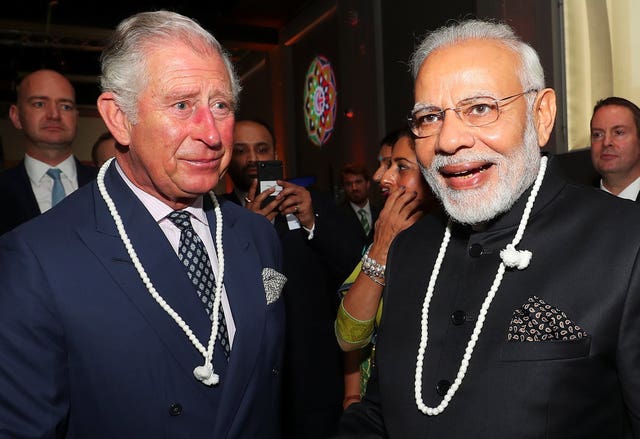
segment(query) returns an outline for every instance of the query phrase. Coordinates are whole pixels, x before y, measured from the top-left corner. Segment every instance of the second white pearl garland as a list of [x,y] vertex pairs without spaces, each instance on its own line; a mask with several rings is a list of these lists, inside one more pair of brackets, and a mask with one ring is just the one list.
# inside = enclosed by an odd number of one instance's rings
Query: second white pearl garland
[[461,385],[469,366],[473,351],[478,340],[491,303],[502,281],[506,266],[523,270],[528,266],[532,256],[531,252],[524,250],[519,251],[514,248],[521,240],[536,198],[545,174],[547,162],[547,156],[542,156],[539,171],[525,207],[520,223],[513,241],[499,253],[502,259],[492,285],[482,305],[475,327],[465,350],[456,378],[445,394],[440,404],[436,407],[427,407],[422,398],[422,380],[424,359],[428,338],[428,326],[429,308],[438,276],[451,236],[451,222],[447,224],[444,235],[428,285],[423,305],[421,317],[421,335],[416,362],[414,389],[416,403],[419,410],[424,414],[431,416],[438,415],[444,411]]

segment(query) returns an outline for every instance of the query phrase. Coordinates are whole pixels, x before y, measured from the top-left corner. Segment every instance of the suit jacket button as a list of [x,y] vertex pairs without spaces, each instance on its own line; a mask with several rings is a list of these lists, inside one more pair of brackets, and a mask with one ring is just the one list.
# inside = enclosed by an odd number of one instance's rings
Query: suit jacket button
[[170,405],[169,410],[169,414],[172,416],[179,416],[182,412],[182,407],[180,403],[174,403]]
[[436,392],[441,396],[445,396],[447,392],[451,385],[451,384],[448,380],[444,380],[444,379],[439,381],[436,385]]
[[450,317],[453,324],[457,326],[462,325],[467,320],[466,313],[461,310],[457,310],[452,313]]
[[272,374],[273,376],[277,376],[279,372],[278,369],[274,367],[272,370]]
[[483,248],[480,244],[476,243],[473,243],[469,248],[469,252],[470,256],[474,257],[478,257],[482,255],[483,253]]

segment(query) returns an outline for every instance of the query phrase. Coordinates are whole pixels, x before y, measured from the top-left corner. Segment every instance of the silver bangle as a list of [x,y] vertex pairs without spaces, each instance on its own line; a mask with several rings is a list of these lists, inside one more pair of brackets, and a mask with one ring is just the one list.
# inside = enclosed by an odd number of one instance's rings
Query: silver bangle
[[384,282],[384,277],[386,266],[379,263],[376,260],[369,257],[369,248],[365,253],[362,258],[362,272],[369,277],[373,279],[382,279]]

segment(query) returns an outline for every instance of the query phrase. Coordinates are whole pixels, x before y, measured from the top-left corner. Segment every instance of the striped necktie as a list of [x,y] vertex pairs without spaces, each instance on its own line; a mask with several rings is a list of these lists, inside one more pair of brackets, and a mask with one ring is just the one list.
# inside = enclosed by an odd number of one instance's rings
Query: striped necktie
[[366,212],[364,208],[360,208],[358,211],[360,222],[365,233],[365,235],[368,235],[371,229],[367,216]]

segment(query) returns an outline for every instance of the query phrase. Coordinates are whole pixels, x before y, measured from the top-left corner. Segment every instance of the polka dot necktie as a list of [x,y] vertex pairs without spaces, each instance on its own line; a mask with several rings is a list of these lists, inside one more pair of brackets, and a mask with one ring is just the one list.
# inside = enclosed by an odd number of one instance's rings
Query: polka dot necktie
[[[192,282],[196,289],[198,296],[201,300],[209,317],[213,320],[213,311],[215,288],[215,278],[205,246],[193,228],[191,222],[190,213],[183,211],[175,211],[167,216],[181,231],[178,252],[178,256],[187,271],[188,276]],[[226,356],[227,362],[230,352],[230,346],[227,328],[222,307],[219,313],[218,338]]]
[[366,235],[368,235],[371,229],[370,230],[370,225],[367,217],[365,209],[362,208],[358,210],[358,214],[360,218],[360,222]]

